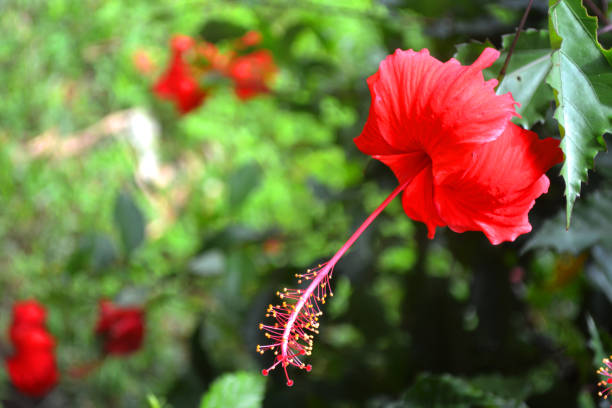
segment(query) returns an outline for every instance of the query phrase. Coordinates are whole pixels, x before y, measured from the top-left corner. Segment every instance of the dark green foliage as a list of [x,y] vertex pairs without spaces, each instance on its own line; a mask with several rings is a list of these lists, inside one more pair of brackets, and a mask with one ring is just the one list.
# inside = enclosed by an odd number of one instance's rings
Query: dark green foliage
[[260,181],[260,167],[254,163],[249,163],[240,167],[236,171],[229,175],[228,181],[229,193],[229,201],[230,207],[239,207],[243,202],[254,189],[256,189]]
[[122,191],[119,193],[115,202],[114,213],[114,221],[122,242],[124,250],[129,254],[143,243],[145,235],[145,220],[142,213],[132,198],[128,193]]

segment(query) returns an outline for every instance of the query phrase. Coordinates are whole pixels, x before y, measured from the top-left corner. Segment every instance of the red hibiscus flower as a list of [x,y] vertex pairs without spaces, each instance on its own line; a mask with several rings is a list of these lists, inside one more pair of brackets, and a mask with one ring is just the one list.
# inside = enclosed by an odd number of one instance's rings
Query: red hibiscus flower
[[239,40],[239,44],[243,47],[250,47],[258,45],[262,40],[262,36],[260,32],[253,30],[251,30],[244,34]]
[[24,301],[18,302],[13,305],[13,323],[23,323],[40,326],[44,324],[46,317],[46,311],[37,301],[33,300]]
[[148,53],[148,52],[142,49],[140,49],[135,51],[132,55],[132,62],[135,68],[141,73],[146,75],[152,73],[155,68],[155,66]]
[[55,342],[53,338],[46,330],[44,326],[46,314],[45,309],[34,300],[16,303],[13,308],[13,319],[9,331],[9,335],[15,351],[14,355],[6,360],[8,374],[13,385],[24,394],[36,397],[41,397],[52,389],[59,380],[59,373],[57,369],[54,353]]
[[37,350],[28,352],[20,352],[7,359],[6,365],[12,384],[24,394],[36,397],[41,397],[51,390],[57,383],[59,379],[59,375],[53,353]]
[[272,56],[268,50],[259,50],[246,55],[235,58],[230,65],[228,74],[233,80],[235,84],[235,94],[242,100],[247,100],[261,93],[265,93],[269,92],[268,84],[276,74],[277,69]]
[[184,53],[193,47],[194,41],[190,37],[180,35],[173,38],[171,42],[172,56],[170,63],[166,71],[154,86],[154,91],[160,98],[174,101],[180,113],[185,114],[198,107],[204,101],[206,94],[199,86],[198,82],[192,75],[190,66],[184,59]]
[[31,326],[23,324],[13,324],[10,328],[10,338],[13,344],[13,346],[18,353],[22,351],[27,352],[31,350],[41,350],[52,351],[55,345],[53,337],[46,331],[44,327]]
[[269,343],[256,346],[260,354],[273,349],[275,356],[274,363],[262,372],[264,376],[277,367],[283,368],[289,386],[294,385],[287,369],[290,365],[310,372],[311,366],[301,360],[312,353],[314,335],[318,333],[323,304],[330,293],[330,280],[337,262],[389,203],[402,192],[404,210],[408,216],[427,225],[431,239],[437,226],[448,226],[457,233],[471,230],[482,231],[493,244],[510,241],[531,229],[527,216],[536,198],[547,191],[550,182],[544,173],[563,158],[558,141],[551,139],[540,140],[536,134],[514,125],[510,120],[515,113],[515,102],[510,94],[495,95],[496,80],[484,81],[481,71],[492,64],[500,55],[495,49],[486,49],[471,66],[463,66],[453,58],[445,64],[430,56],[426,49],[419,52],[398,50],[382,62],[378,72],[368,79],[372,99],[370,113],[362,133],[354,140],[359,149],[390,167],[400,184],[358,228],[330,260],[297,276],[299,285],[305,280],[309,285],[299,289],[285,289],[277,293],[281,300],[280,304],[267,306],[266,316],[276,319],[272,324],[259,324]]
[[100,301],[100,313],[95,332],[102,338],[104,351],[108,354],[123,355],[132,353],[140,349],[142,345],[144,334],[144,310],[134,307],[120,307],[107,300]]
[[438,226],[447,226],[455,232],[482,231],[493,244],[515,240],[517,236],[531,230],[527,215],[536,198],[548,190],[549,180],[543,173],[563,158],[556,139],[539,140],[536,134],[509,122],[510,117],[515,114],[512,95],[495,95],[496,80],[484,81],[481,70],[491,65],[499,55],[499,51],[487,48],[473,65],[463,66],[453,59],[443,63],[430,56],[426,49],[419,52],[398,50],[381,63],[379,71],[367,80],[373,97],[370,113],[362,134],[354,140],[359,149],[389,166],[401,183],[412,180],[403,193],[402,201],[405,212],[411,218],[425,223],[432,239]]

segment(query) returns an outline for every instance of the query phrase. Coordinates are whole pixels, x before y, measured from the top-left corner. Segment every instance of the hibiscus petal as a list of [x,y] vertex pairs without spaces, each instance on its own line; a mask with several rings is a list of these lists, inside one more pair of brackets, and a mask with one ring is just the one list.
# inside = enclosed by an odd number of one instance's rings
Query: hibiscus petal
[[444,64],[431,56],[426,49],[416,52],[412,50],[398,50],[381,62],[379,71],[368,79],[372,100],[369,117],[361,135],[355,139],[358,148],[367,154],[393,154],[423,150],[433,156],[440,150],[446,150],[456,144],[488,142],[495,139],[503,132],[509,119],[515,114],[515,103],[510,94],[496,95],[494,91],[495,81],[484,81],[481,71],[492,64],[500,54],[497,50],[487,48],[471,66],[463,66],[453,58]]
[[416,176],[426,167],[430,167],[430,162],[428,156],[422,152],[416,152],[412,153],[407,153],[391,155],[374,155],[373,158],[378,159],[389,167],[393,171],[399,182],[399,184],[403,184],[407,180]]
[[433,184],[432,167],[429,165],[422,169],[410,184],[405,189],[402,196],[402,204],[405,212],[411,219],[425,223],[428,229],[428,237],[433,239],[436,227],[447,225],[440,217],[437,209],[434,203],[433,194]]
[[434,167],[433,176],[435,195],[435,205],[441,218],[453,231],[460,232],[471,230],[482,230],[493,244],[515,240],[517,236],[530,231],[531,227],[528,220],[528,213],[534,204],[536,198],[548,190],[550,180],[543,174],[552,166],[562,161],[563,157],[558,140],[548,139],[540,140],[535,133],[510,123],[504,133],[495,141],[481,145],[468,154],[456,156],[453,164]]

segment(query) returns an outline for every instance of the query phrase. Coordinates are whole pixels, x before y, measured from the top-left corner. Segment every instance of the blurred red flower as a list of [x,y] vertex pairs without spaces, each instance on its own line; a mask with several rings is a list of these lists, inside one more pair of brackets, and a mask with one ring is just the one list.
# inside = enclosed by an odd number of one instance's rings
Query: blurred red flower
[[184,60],[184,53],[191,49],[194,45],[194,40],[188,36],[178,35],[171,40],[172,57],[166,72],[162,75],[154,86],[154,91],[160,98],[174,101],[180,113],[185,114],[201,105],[207,95],[199,86],[198,81],[194,77],[191,71],[190,65]]
[[51,390],[57,383],[59,379],[59,373],[57,369],[54,355],[50,352],[40,351],[32,351],[30,352],[21,352],[7,359],[7,368],[11,381],[16,388],[26,395],[37,397],[41,397]]
[[242,100],[247,100],[261,93],[265,93],[269,92],[268,84],[273,78],[277,72],[277,68],[270,52],[266,50],[259,50],[248,54],[237,57],[232,61],[229,67],[228,74],[233,80],[235,85],[235,94]]
[[262,36],[260,32],[253,30],[246,32],[242,37],[241,37],[239,41],[242,46],[246,47],[250,47],[258,45],[262,40]]
[[46,314],[45,310],[40,304],[33,300],[16,303],[13,308],[13,320],[9,329],[9,336],[16,352],[6,360],[7,370],[12,384],[24,394],[36,397],[41,397],[53,388],[59,379],[59,373],[57,369],[54,353],[55,342],[53,338],[46,330],[44,326]]
[[25,323],[40,326],[44,324],[46,317],[46,312],[44,308],[37,301],[33,300],[27,300],[25,301],[18,302],[13,305],[13,324],[18,323]]
[[104,352],[108,354],[121,355],[129,354],[140,349],[143,341],[145,327],[144,318],[144,312],[141,308],[133,307],[120,307],[107,300],[100,301],[100,310],[99,319],[96,326],[95,331],[103,340],[103,344]]
[[453,58],[444,64],[431,56],[425,48],[419,52],[398,50],[382,62],[378,72],[368,79],[372,100],[369,116],[362,133],[355,140],[357,148],[390,167],[401,184],[413,179],[404,191],[402,199],[404,210],[409,217],[427,224],[430,239],[434,237],[436,226],[447,226],[455,232],[482,231],[493,244],[515,240],[517,236],[531,230],[527,215],[536,198],[548,191],[549,181],[544,172],[564,159],[558,141],[552,138],[540,140],[537,135],[510,122],[511,116],[516,115],[511,94],[495,95],[496,80],[484,81],[481,71],[492,64],[500,56],[498,51],[488,47],[471,66],[463,66]]
[[18,353],[22,351],[27,352],[31,350],[35,350],[52,351],[55,345],[53,337],[46,331],[44,327],[31,326],[24,324],[13,324],[10,328],[10,338],[13,344],[13,346]]
[[155,66],[149,55],[145,50],[140,49],[135,51],[132,55],[132,62],[136,69],[143,74],[150,74],[155,68]]

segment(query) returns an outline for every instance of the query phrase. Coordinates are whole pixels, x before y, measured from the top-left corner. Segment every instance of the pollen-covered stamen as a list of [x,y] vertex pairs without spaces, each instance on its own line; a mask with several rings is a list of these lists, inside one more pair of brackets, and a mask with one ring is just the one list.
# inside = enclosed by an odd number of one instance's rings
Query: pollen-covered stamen
[[612,359],[611,355],[610,358],[604,358],[602,361],[605,367],[601,367],[597,370],[597,374],[598,374],[608,378],[597,383],[599,387],[605,388],[599,392],[598,391],[598,395],[606,400],[612,391],[612,361],[609,359]]
[[333,296],[330,282],[334,266],[363,232],[388,204],[403,190],[411,183],[412,177],[400,184],[361,225],[333,257],[327,262],[296,276],[299,285],[304,281],[310,282],[305,289],[290,289],[286,288],[276,293],[282,303],[278,305],[269,305],[266,311],[266,317],[274,317],[277,321],[271,325],[260,323],[259,329],[263,331],[270,344],[257,346],[257,351],[261,354],[268,350],[272,350],[276,357],[275,362],[267,369],[262,370],[262,374],[266,375],[277,366],[281,365],[287,379],[287,385],[292,386],[294,381],[289,378],[287,367],[292,366],[311,372],[312,366],[301,361],[300,357],[312,355],[314,335],[319,333],[319,317],[323,314],[320,306],[324,304],[328,295]]

